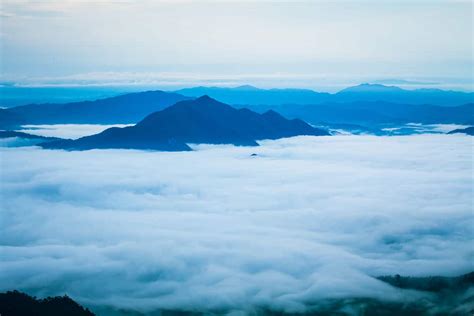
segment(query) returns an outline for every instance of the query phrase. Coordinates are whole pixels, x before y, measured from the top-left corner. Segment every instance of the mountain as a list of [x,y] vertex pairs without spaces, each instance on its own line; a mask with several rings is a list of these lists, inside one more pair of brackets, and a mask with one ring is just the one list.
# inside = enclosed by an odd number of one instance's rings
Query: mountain
[[449,291],[460,292],[465,291],[474,286],[474,272],[470,272],[459,276],[451,277],[438,276],[418,277],[399,276],[401,275],[390,276],[379,276],[378,279],[395,287],[403,289],[411,289],[421,291],[444,294]]
[[437,82],[433,81],[427,81],[409,80],[393,78],[391,79],[381,79],[373,81],[371,82],[375,84],[392,85],[434,85],[438,84]]
[[451,131],[447,134],[452,134],[463,133],[469,135],[474,136],[474,126],[473,126],[462,129],[456,129],[452,131]]
[[415,122],[471,124],[472,114],[458,115],[460,108],[453,110],[436,108],[436,105],[455,108],[462,104],[472,103],[474,93],[469,93],[431,89],[406,90],[396,87],[386,86],[379,84],[363,84],[358,86],[347,88],[335,94],[323,93],[302,89],[261,89],[248,85],[232,88],[206,87],[198,87],[180,90],[176,93],[160,91],[152,91],[133,93],[91,101],[87,101],[59,104],[32,104],[4,109],[0,109],[0,129],[15,129],[24,124],[118,124],[135,123],[150,113],[161,110],[180,101],[192,99],[204,95],[208,95],[222,102],[240,107],[272,109],[290,118],[300,118],[311,123],[320,122],[358,124],[368,122],[391,122],[391,120]]
[[330,135],[324,130],[314,128],[299,119],[290,120],[286,119],[274,111],[268,111],[262,114],[256,113],[247,109],[236,109],[226,104],[217,101],[207,96],[203,96],[195,100],[182,101],[161,111],[150,114],[134,126],[122,128],[110,128],[98,134],[81,138],[76,140],[64,140],[40,144],[45,148],[54,148],[74,150],[82,150],[98,148],[114,148],[147,149],[167,151],[182,151],[191,150],[187,144],[192,143],[226,144],[258,146],[256,140],[267,139],[275,139],[300,135]]
[[368,83],[344,89],[334,95],[334,101],[343,102],[366,101],[383,101],[392,103],[415,104],[427,104],[443,106],[455,106],[467,103],[472,103],[474,100],[474,93],[470,93],[455,91],[448,91],[437,89],[423,89],[407,90],[394,86],[387,86],[380,84],[366,84]]
[[321,93],[305,89],[261,89],[248,85],[233,88],[211,87],[198,87],[182,89],[174,92],[190,97],[199,97],[203,95],[207,95],[218,100],[230,104],[237,105],[257,104],[276,105],[288,103],[295,104],[311,104],[318,103],[329,100],[331,96],[329,93]]
[[0,129],[16,129],[20,127],[22,125],[27,124],[27,121],[19,115],[7,109],[0,109]]
[[359,85],[346,88],[338,92],[337,94],[356,93],[399,93],[403,91],[407,91],[409,90],[404,90],[401,88],[394,86],[388,86],[380,84],[373,84],[365,83]]
[[116,96],[127,93],[136,92],[147,90],[145,87],[125,86],[97,86],[93,85],[65,86],[60,85],[42,86],[26,86],[13,82],[0,82],[0,106],[6,108],[28,104],[62,103],[66,103],[100,99]]
[[37,144],[53,141],[58,141],[62,139],[53,137],[47,137],[29,134],[28,133],[12,131],[0,131],[0,147],[13,147],[32,146],[39,145]]
[[52,137],[48,137],[30,134],[28,133],[13,131],[0,131],[0,139],[9,138],[14,138],[12,137],[27,139],[44,140],[42,141],[49,140],[61,140],[60,138]]
[[25,124],[56,124],[75,123],[104,124],[135,123],[150,113],[163,109],[179,101],[190,99],[191,98],[174,93],[159,91],[146,91],[148,92],[131,93],[109,98],[101,99],[93,101],[88,101],[59,104],[33,104],[4,109],[0,113],[0,128],[6,129],[11,126]]
[[299,118],[312,124],[329,123],[362,125],[366,124],[407,123],[411,122],[431,124],[442,123],[450,123],[470,125],[474,124],[472,104],[474,93],[469,93],[431,89],[406,90],[396,87],[377,84],[364,84],[347,88],[335,94],[323,93],[302,89],[261,89],[247,85],[234,88],[200,87],[180,90],[176,93],[160,91],[152,91],[133,93],[92,101],[87,101],[59,104],[32,104],[4,109],[0,109],[0,129],[17,129],[24,124],[117,124],[136,123],[148,114],[159,111],[180,101],[188,100],[204,95],[208,95],[222,102],[236,106],[249,108],[261,113],[270,110],[274,110],[288,118]]
[[326,102],[345,102],[378,101],[392,103],[415,104],[428,104],[444,106],[456,106],[474,101],[474,93],[469,93],[454,91],[448,91],[436,89],[426,89],[406,90],[398,87],[379,84],[366,84],[368,83],[344,89],[334,94],[316,92],[312,90],[302,89],[260,89],[250,86],[242,86],[233,88],[213,87],[198,87],[178,90],[177,93],[191,97],[198,97],[202,95],[208,95],[222,102],[235,105],[275,105],[292,104],[305,105],[318,104]]
[[17,291],[7,291],[9,292],[0,293],[0,314],[6,316],[62,316],[66,315],[71,316],[94,316],[95,314],[80,305],[66,295],[64,296],[48,297],[43,299],[39,299]]
[[319,104],[309,105],[303,105],[293,104],[273,106],[267,105],[246,106],[252,110],[261,113],[272,109],[288,118],[298,118],[314,125],[321,125],[322,123],[343,124],[356,124],[368,126],[372,126],[384,124],[402,124],[411,123],[434,124],[451,124],[474,125],[474,103],[451,107],[417,104],[410,104],[392,103],[380,101],[359,101],[357,102],[327,102]]

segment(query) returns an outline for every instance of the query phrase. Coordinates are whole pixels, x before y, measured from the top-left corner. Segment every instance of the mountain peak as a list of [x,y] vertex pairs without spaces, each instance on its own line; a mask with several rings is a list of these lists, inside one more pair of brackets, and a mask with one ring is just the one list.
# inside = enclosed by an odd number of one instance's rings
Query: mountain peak
[[267,111],[262,114],[263,116],[270,117],[279,117],[277,118],[281,117],[281,115],[275,111],[270,109],[270,110]]
[[400,88],[395,86],[389,86],[381,84],[362,83],[356,86],[349,87],[342,90],[338,93],[357,92],[355,93],[362,92],[395,92],[402,91],[404,90]]
[[189,100],[184,103],[191,105],[206,106],[211,106],[213,107],[218,106],[222,106],[225,104],[213,98],[208,95],[203,95],[198,98],[193,100]]
[[216,100],[212,98],[206,94],[207,95],[203,95],[196,99],[194,100],[197,101],[201,101],[199,102],[206,101],[216,101]]
[[114,128],[108,129],[99,134],[81,138],[73,141],[62,141],[52,142],[41,144],[46,148],[57,148],[79,150],[99,148],[116,148],[149,149],[168,151],[178,151],[191,150],[187,143],[230,144],[252,146],[258,146],[257,140],[266,139],[275,139],[303,135],[329,135],[326,131],[314,128],[302,121],[298,122],[286,119],[274,111],[269,111],[262,115],[250,110],[242,111],[204,95],[194,100],[181,101],[172,106],[160,111],[152,113],[134,126],[123,128]]
[[201,109],[205,108],[210,109],[222,108],[227,106],[227,105],[207,95],[203,95],[198,98],[194,100],[190,100],[183,102],[177,103],[176,105],[182,103],[188,106],[196,106],[200,108]]
[[260,89],[251,85],[242,85],[237,87],[233,88],[236,90],[260,90]]

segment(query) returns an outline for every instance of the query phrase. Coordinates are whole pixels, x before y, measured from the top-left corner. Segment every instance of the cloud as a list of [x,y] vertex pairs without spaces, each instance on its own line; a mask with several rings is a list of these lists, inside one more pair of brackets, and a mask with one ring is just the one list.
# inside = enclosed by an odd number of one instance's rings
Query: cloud
[[102,150],[79,152],[49,151],[36,148],[3,148],[1,152],[1,191],[2,197],[0,290],[19,289],[38,296],[68,294],[88,306],[107,306],[148,312],[158,309],[180,309],[200,311],[250,311],[261,308],[292,312],[310,311],[320,300],[353,297],[365,297],[393,301],[414,301],[424,294],[398,290],[374,278],[379,275],[397,274],[417,276],[438,275],[458,275],[472,270],[473,251],[472,182],[472,139],[461,135],[425,135],[406,137],[302,137],[264,142],[257,148],[197,145],[194,152],[168,153],[122,150]]
[[60,0],[41,1],[29,0],[4,0],[3,5],[8,8],[12,8],[20,11],[24,11],[34,13],[36,17],[40,17],[44,14],[48,14],[55,13],[55,14],[66,13],[77,10],[81,8],[95,6],[93,7],[102,6],[120,6],[128,4],[133,4],[134,0]]
[[350,85],[359,83],[361,76],[348,78],[342,80],[336,76],[332,76],[325,74],[312,74],[284,73],[280,72],[236,74],[212,73],[198,72],[99,72],[83,73],[71,75],[49,77],[41,76],[37,77],[31,76],[26,77],[20,76],[5,76],[2,78],[6,81],[14,82],[13,86],[20,87],[96,87],[119,86],[131,87],[136,86],[146,86],[161,87],[167,89],[205,85],[209,86],[232,87],[251,83],[263,87],[281,87],[285,88],[292,87],[331,87],[337,91]]
[[[228,75],[244,73],[270,73],[336,74],[342,81],[349,75],[356,77],[362,73],[371,75],[374,79],[403,78],[419,81],[437,81],[433,76],[471,79],[472,56],[471,37],[471,4],[467,2],[448,3],[444,1],[419,3],[328,1],[306,1],[273,3],[265,1],[148,1],[51,0],[45,1],[3,0],[4,11],[16,15],[3,23],[2,57],[4,61],[3,73],[9,76],[58,76],[81,72],[107,71],[122,72],[153,71],[157,72],[178,71],[200,73],[213,71]],[[396,47],[408,47],[404,51]],[[311,81],[307,80],[305,86],[309,86]]]
[[[154,89],[160,89],[171,90],[185,87],[204,86],[231,87],[249,84],[262,88],[304,88],[315,89],[319,91],[337,92],[352,85],[356,85],[362,82],[374,82],[384,84],[393,84],[406,89],[430,88],[434,85],[425,78],[421,77],[419,81],[396,80],[390,79],[376,79],[384,76],[375,74],[365,75],[353,75],[346,73],[342,76],[335,73],[325,72],[311,73],[297,72],[271,71],[255,73],[225,73],[213,72],[203,68],[198,70],[177,72],[126,72],[98,72],[80,73],[67,75],[49,76],[4,75],[0,77],[8,86],[23,88],[38,88],[42,87],[55,88],[73,87],[78,88],[91,88],[118,87],[129,88],[148,87]],[[472,80],[466,79],[449,77],[437,78],[436,87],[442,89],[450,89],[466,91],[472,91]]]
[[20,131],[34,135],[49,137],[54,137],[70,139],[75,139],[86,136],[97,134],[109,128],[116,127],[120,127],[120,128],[133,125],[134,124],[113,124],[109,125],[89,124],[43,124],[41,125],[23,125]]

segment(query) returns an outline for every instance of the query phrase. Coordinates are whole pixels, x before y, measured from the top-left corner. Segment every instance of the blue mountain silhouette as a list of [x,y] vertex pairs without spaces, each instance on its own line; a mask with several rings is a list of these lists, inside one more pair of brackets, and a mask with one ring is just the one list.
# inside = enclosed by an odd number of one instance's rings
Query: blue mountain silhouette
[[110,128],[98,134],[81,138],[76,140],[65,140],[43,143],[41,147],[74,150],[84,150],[98,148],[115,148],[146,149],[168,151],[182,151],[191,150],[187,144],[194,143],[221,144],[229,144],[251,146],[258,146],[256,140],[265,139],[275,139],[303,135],[313,135],[317,136],[330,135],[325,130],[314,128],[302,121],[297,119],[290,120],[286,119],[274,111],[270,111],[260,114],[247,109],[236,109],[226,104],[217,101],[207,96],[203,96],[197,99],[179,102],[163,110],[150,114],[134,126],[122,128]]

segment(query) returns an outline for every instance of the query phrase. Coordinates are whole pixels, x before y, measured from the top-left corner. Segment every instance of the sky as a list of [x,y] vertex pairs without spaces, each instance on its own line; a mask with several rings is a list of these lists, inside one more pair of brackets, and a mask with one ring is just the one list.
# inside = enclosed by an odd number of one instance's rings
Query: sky
[[2,80],[30,84],[128,84],[172,86],[189,86],[201,83],[219,85],[230,85],[248,83],[264,87],[281,86],[317,87],[378,80],[408,80],[414,83],[435,83],[470,90],[472,86],[473,64],[473,6],[471,1],[300,1],[293,2],[271,1],[211,1],[47,0],[43,1],[1,0],[0,40]]
[[[465,135],[420,135],[407,137],[346,136],[336,137],[300,137],[262,142],[260,147],[194,146],[195,151],[171,153],[127,150],[60,151],[42,150],[36,147],[0,148],[2,198],[0,291],[18,289],[39,297],[67,294],[82,304],[95,308],[107,306],[149,312],[159,309],[184,309],[197,311],[250,312],[258,307],[290,312],[307,312],[328,298],[366,297],[395,302],[430,302],[434,297],[409,290],[399,290],[373,278],[382,275],[429,276],[455,276],[472,271],[473,256],[472,175],[472,139]],[[431,302],[439,309],[440,301]]]

